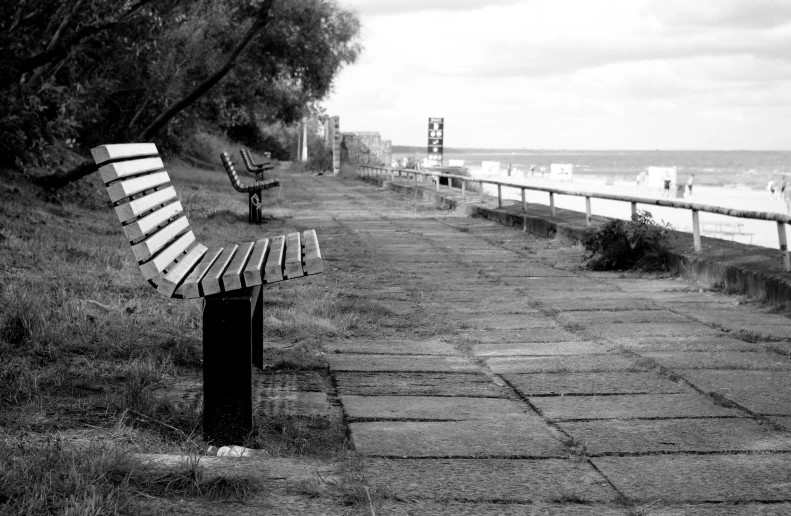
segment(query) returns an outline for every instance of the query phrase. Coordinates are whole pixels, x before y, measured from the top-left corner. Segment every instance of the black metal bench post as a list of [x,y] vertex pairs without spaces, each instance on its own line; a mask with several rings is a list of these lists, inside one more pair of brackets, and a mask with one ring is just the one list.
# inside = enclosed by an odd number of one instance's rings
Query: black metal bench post
[[252,366],[254,349],[262,346],[263,318],[262,313],[261,286],[250,288],[206,297],[203,313],[203,356],[204,400],[203,431],[205,440],[223,445],[240,444],[253,428]]
[[253,190],[248,192],[249,204],[249,217],[248,222],[252,224],[262,224],[262,199],[261,190]]

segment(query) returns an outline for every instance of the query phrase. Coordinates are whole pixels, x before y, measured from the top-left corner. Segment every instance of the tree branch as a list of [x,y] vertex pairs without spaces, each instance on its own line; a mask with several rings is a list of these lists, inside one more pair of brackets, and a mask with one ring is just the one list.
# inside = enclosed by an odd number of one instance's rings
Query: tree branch
[[137,141],[148,141],[175,116],[202,96],[227,75],[230,70],[234,67],[238,58],[256,35],[267,25],[270,18],[270,11],[274,0],[267,0],[262,4],[260,12],[253,24],[231,53],[224,66],[216,71],[190,93],[174,103],[162,113],[137,137]]

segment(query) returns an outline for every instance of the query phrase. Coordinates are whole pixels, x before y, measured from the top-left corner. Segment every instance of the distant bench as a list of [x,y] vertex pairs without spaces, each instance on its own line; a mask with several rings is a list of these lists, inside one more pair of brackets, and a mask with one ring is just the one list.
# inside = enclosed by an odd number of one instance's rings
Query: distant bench
[[227,153],[223,152],[221,155],[221,160],[234,188],[241,193],[248,192],[248,199],[249,213],[248,222],[259,224],[262,222],[262,190],[271,188],[281,185],[277,179],[265,180],[257,180],[254,184],[246,185],[241,182],[235,170],[233,163]]
[[259,163],[254,162],[250,153],[245,148],[241,148],[240,153],[247,169],[250,173],[255,173],[257,181],[265,181],[264,171],[271,170],[275,167],[271,164],[270,154],[266,152],[266,160]]
[[750,243],[752,243],[753,233],[744,231],[744,223],[717,223],[703,223],[701,229],[701,233],[707,236],[711,236],[716,237],[720,235],[724,237],[730,236],[731,240],[734,241],[737,236],[749,237]]
[[321,273],[323,264],[316,233],[312,230],[210,249],[196,241],[175,189],[154,144],[101,145],[91,151],[142,275],[157,291],[169,297],[181,299],[203,298],[203,371],[204,393],[203,430],[207,439],[225,443],[237,443],[252,430],[252,365],[263,368],[263,285]]

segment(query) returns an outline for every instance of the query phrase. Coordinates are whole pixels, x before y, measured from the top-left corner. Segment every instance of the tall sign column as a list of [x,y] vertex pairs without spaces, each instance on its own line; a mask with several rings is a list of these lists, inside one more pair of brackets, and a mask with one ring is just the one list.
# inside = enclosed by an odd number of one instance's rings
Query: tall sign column
[[441,167],[443,164],[444,118],[429,118],[428,137],[428,156],[429,166]]

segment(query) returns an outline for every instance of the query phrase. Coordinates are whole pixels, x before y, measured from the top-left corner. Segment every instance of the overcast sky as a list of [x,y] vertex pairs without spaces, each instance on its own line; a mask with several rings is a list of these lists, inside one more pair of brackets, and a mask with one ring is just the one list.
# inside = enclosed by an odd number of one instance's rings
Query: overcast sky
[[791,149],[791,0],[405,0],[339,0],[343,4],[358,11],[363,25],[362,40],[365,48],[358,62],[342,71],[326,104],[328,114],[340,116],[341,131],[377,131],[397,145],[425,145],[428,117],[445,117],[446,147],[566,149]]

